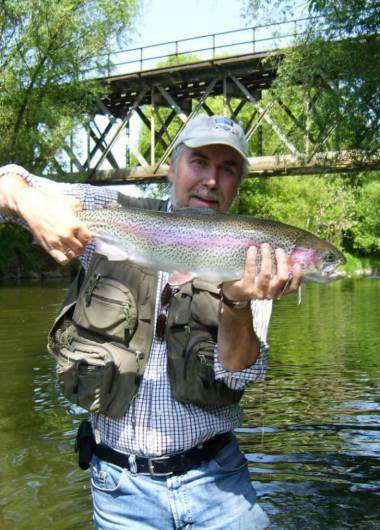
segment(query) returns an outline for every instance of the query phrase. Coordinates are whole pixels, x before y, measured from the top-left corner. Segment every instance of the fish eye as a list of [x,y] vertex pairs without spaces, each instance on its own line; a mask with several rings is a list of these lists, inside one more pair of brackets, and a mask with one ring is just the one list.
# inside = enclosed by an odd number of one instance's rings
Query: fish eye
[[333,252],[328,252],[327,254],[326,252],[325,259],[327,262],[331,262],[335,261],[335,256]]

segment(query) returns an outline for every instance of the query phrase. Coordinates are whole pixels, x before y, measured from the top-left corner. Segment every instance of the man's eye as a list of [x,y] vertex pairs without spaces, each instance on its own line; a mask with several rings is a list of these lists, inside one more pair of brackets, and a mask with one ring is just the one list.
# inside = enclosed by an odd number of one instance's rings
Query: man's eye
[[206,163],[206,161],[202,159],[193,159],[192,162],[193,163],[201,167],[205,167]]
[[235,167],[233,166],[227,165],[223,168],[225,172],[231,175],[236,175],[237,171]]

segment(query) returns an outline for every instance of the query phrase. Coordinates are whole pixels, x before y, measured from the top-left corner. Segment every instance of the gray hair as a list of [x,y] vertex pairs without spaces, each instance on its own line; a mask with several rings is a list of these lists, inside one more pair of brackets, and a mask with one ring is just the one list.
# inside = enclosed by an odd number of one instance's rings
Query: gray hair
[[177,169],[177,167],[185,148],[186,147],[184,143],[181,143],[176,145],[175,149],[173,151],[171,159],[171,164],[174,168],[175,172]]

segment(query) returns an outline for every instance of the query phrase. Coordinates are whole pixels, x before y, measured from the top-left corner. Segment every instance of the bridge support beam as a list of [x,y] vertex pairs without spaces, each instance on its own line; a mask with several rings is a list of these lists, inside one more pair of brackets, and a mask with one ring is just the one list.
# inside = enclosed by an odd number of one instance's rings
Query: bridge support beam
[[[333,137],[338,124],[333,123],[326,135],[322,136],[312,124],[314,109],[319,97],[318,93],[306,97],[297,86],[299,100],[296,105],[277,99],[271,91],[271,84],[276,76],[277,66],[282,57],[280,53],[260,53],[174,66],[104,79],[109,87],[109,97],[99,102],[87,134],[89,147],[86,153],[77,154],[71,145],[65,149],[66,165],[61,163],[61,172],[67,174],[73,166],[90,182],[158,180],[165,176],[169,159],[176,139],[188,120],[199,113],[222,114],[242,123],[250,143],[251,157],[249,176],[262,176],[340,172],[344,171],[379,168],[378,158],[352,152],[348,153],[339,150]],[[322,80],[327,91],[333,89],[329,80]]]

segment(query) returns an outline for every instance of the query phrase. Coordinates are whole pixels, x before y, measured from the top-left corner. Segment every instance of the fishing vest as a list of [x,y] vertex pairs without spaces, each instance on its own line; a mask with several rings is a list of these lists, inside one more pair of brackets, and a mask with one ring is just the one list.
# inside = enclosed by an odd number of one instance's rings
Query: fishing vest
[[[81,270],[69,289],[66,299],[48,336],[48,349],[57,362],[58,379],[63,395],[70,401],[94,413],[100,413],[112,418],[119,418],[125,415],[139,387],[150,352],[155,331],[155,306],[157,286],[157,273],[127,260],[123,261],[110,261],[104,256],[95,253],[86,275]],[[166,322],[165,337],[167,348],[167,369],[174,399],[202,407],[221,407],[239,402],[243,392],[229,389],[223,381],[215,379],[213,358],[217,340],[219,306],[220,302],[219,289],[216,285],[195,278],[174,292],[170,300]],[[119,195],[119,201],[127,206],[166,211],[167,202],[148,199],[138,200]]]

